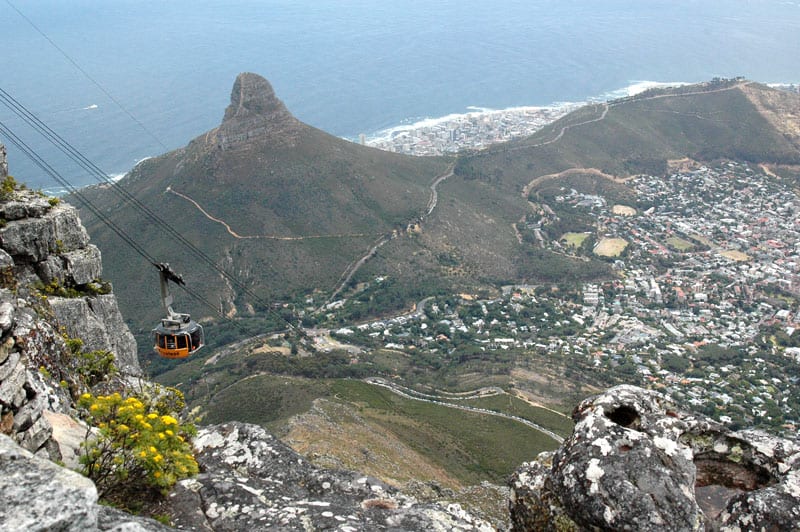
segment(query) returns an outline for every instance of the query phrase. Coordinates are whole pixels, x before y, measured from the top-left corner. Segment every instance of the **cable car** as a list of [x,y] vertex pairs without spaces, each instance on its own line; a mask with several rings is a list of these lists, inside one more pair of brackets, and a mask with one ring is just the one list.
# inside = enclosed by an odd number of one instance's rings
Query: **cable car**
[[169,290],[169,280],[180,285],[185,285],[182,277],[174,272],[167,263],[153,263],[160,270],[160,283],[162,302],[167,314],[167,318],[162,318],[159,325],[153,329],[154,339],[154,351],[163,358],[177,359],[189,357],[205,345],[203,327],[191,319],[190,314],[177,313],[171,307],[173,300]]

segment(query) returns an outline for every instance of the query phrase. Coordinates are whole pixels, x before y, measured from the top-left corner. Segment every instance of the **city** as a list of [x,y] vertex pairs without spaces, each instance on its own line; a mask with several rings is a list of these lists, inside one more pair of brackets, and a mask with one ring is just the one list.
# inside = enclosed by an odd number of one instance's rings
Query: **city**
[[[624,183],[634,193],[636,206],[616,204],[606,198],[560,187],[552,208],[543,208],[520,223],[520,232],[535,230],[539,238],[523,239],[524,245],[543,246],[557,253],[586,258],[602,256],[614,268],[613,280],[557,286],[504,286],[501,296],[482,300],[468,294],[426,299],[412,312],[390,318],[331,328],[333,342],[404,353],[424,353],[444,359],[504,351],[523,361],[539,357],[570,362],[583,378],[594,377],[600,382],[628,382],[658,388],[694,408],[735,426],[756,425],[791,432],[800,424],[800,308],[796,302],[800,288],[799,199],[788,182],[740,163],[725,163],[715,167],[682,168],[664,179],[641,175]],[[567,235],[547,237],[552,218],[571,210],[597,220],[594,228],[577,239]],[[328,308],[327,323],[335,324],[338,311],[359,305],[358,297],[336,301]],[[609,238],[625,242],[613,254],[601,252],[601,243]],[[379,277],[373,281],[373,289],[388,280]]]

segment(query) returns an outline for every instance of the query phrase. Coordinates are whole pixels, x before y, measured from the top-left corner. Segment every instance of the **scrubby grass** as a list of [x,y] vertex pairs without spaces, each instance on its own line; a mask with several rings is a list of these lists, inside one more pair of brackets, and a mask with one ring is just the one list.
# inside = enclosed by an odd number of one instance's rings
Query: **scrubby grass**
[[589,235],[588,233],[569,232],[562,235],[560,239],[561,241],[565,241],[567,245],[573,248],[579,248],[583,243]]
[[573,424],[569,417],[559,414],[547,409],[534,406],[516,397],[509,395],[497,395],[493,396],[467,400],[462,402],[473,407],[482,408],[517,416],[526,419],[565,437],[572,433]]
[[377,423],[391,431],[401,440],[415,450],[424,454],[465,483],[475,483],[485,480],[500,482],[522,462],[533,458],[541,451],[554,449],[557,445],[551,438],[520,423],[499,417],[468,412],[424,402],[402,398],[386,389],[359,381],[336,381],[331,388],[336,397],[359,406],[361,416]]
[[256,375],[241,380],[216,394],[206,409],[206,414],[203,421],[207,423],[218,423],[233,420],[267,426],[278,420],[284,420],[307,411],[315,398],[328,395],[329,385],[324,381],[267,375]]
[[624,251],[628,244],[628,242],[620,238],[603,238],[597,245],[594,250],[594,253],[599,256],[610,257],[617,257]]
[[666,240],[666,244],[670,247],[680,252],[684,252],[692,250],[695,246],[690,242],[679,237],[671,237]]

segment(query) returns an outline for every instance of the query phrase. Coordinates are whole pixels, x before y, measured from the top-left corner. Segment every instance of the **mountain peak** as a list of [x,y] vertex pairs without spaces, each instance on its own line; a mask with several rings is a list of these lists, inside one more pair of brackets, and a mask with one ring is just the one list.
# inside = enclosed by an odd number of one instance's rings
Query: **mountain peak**
[[290,113],[282,101],[278,99],[270,83],[263,77],[253,73],[246,72],[238,75],[232,88],[230,105],[226,109],[222,123],[218,130],[218,139],[220,146],[224,149],[246,146],[258,140],[281,141],[292,144],[303,125]]
[[238,75],[233,86],[231,94],[231,102],[225,111],[224,122],[256,115],[285,115],[292,116],[281,101],[277,98],[271,85],[265,78],[253,73],[246,72]]

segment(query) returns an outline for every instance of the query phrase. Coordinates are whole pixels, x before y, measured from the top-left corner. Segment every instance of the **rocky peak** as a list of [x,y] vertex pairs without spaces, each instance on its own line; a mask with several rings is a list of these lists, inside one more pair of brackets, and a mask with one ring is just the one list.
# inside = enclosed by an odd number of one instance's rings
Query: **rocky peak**
[[732,431],[704,416],[681,410],[662,394],[630,386],[619,386],[582,402],[572,415],[576,423],[572,436],[554,453],[543,453],[533,462],[523,464],[511,479],[512,494],[511,515],[515,529],[522,530],[791,530],[800,522],[800,444],[754,431]]
[[281,100],[277,98],[271,85],[265,78],[253,73],[241,73],[237,77],[233,86],[230,105],[226,109],[222,124],[213,133],[212,137],[223,150],[243,147],[259,141],[265,141],[284,145],[293,143],[304,126],[288,110]]

